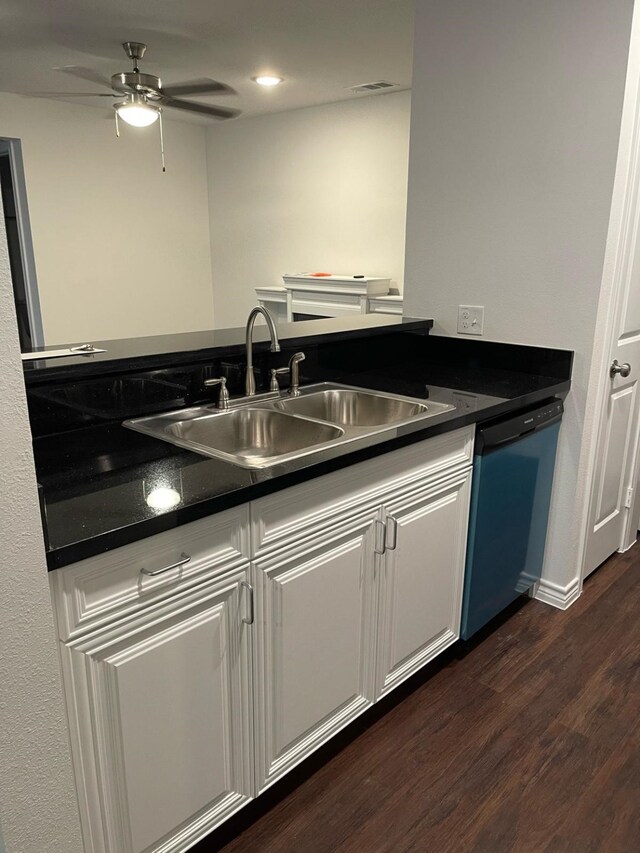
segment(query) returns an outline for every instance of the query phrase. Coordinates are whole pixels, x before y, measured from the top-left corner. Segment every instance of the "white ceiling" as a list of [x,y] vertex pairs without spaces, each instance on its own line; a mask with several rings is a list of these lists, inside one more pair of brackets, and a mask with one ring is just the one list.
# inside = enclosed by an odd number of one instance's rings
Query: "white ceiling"
[[[409,89],[411,82],[413,18],[413,0],[0,0],[0,91],[17,93],[107,91],[56,69],[71,65],[94,69],[108,77],[131,66],[120,45],[125,40],[143,41],[150,47],[140,69],[162,77],[164,85],[192,78],[211,77],[231,85],[238,94],[196,99],[242,109],[244,117],[355,98],[345,87],[382,79]],[[254,74],[271,72],[285,77],[286,83],[267,91],[249,80]],[[104,108],[107,98],[77,102]],[[172,111],[171,118],[184,117]]]

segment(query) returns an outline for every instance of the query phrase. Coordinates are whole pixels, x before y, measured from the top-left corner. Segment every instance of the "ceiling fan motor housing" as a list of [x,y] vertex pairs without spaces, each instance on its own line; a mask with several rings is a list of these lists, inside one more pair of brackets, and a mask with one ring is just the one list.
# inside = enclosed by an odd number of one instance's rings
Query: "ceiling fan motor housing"
[[156,76],[140,72],[130,71],[132,72],[123,72],[112,75],[111,80],[111,84],[114,90],[123,94],[139,93],[156,94],[161,87],[161,79]]

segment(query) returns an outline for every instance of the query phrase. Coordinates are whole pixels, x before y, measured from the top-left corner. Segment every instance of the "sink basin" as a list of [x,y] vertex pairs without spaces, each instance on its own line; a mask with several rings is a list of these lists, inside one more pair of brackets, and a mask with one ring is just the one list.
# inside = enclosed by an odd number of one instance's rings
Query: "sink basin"
[[309,450],[339,438],[343,435],[343,430],[336,426],[296,417],[272,409],[247,407],[229,411],[212,413],[210,409],[201,410],[202,414],[176,421],[176,413],[146,420],[148,425],[142,431],[200,453],[225,459],[241,466],[250,468],[263,467],[283,461],[292,456],[298,457]]
[[373,427],[388,426],[431,412],[435,414],[451,408],[443,404],[425,403],[403,399],[393,396],[348,389],[332,389],[311,393],[305,396],[278,401],[273,406],[281,411],[329,422],[348,427]]
[[232,401],[230,410],[216,410],[209,406],[202,406],[124,421],[124,426],[205,455],[219,458],[245,468],[264,468],[320,451],[327,447],[360,441],[391,429],[432,417],[455,409],[452,405],[334,384],[324,383],[302,388],[300,397],[289,397],[273,392]]

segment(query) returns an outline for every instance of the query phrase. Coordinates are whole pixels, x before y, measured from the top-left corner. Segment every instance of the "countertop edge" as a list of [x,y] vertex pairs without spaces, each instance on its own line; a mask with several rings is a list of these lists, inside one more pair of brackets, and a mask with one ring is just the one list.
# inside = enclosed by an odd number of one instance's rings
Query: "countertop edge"
[[[121,358],[113,358],[82,356],[83,361],[75,361],[70,364],[68,359],[50,359],[46,367],[34,367],[38,362],[32,362],[33,368],[23,367],[25,385],[29,388],[71,379],[81,380],[106,375],[111,375],[155,369],[168,365],[173,367],[220,358],[243,355],[246,350],[244,341],[192,349],[169,350],[158,353],[126,356]],[[304,334],[304,328],[297,329],[298,334],[288,335],[285,329],[280,338],[282,346],[289,348],[331,341],[344,341],[389,334],[395,332],[429,334],[435,321],[429,318],[398,318],[394,316],[391,321],[378,319],[378,325],[369,322],[359,327],[330,329]],[[254,354],[270,351],[270,342],[265,327],[256,327],[253,349]],[[285,324],[292,327],[305,327],[305,322]],[[109,342],[97,342],[97,347]],[[315,325],[321,321],[307,321]],[[369,318],[378,315],[362,315]],[[45,357],[39,361],[48,361]]]

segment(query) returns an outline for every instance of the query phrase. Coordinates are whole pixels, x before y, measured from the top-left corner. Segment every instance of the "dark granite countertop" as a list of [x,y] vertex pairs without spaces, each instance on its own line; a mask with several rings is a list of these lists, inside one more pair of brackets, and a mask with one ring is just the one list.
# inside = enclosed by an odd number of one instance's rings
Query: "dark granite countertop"
[[[34,349],[43,353],[43,358],[23,363],[26,387],[71,379],[75,380],[133,370],[147,370],[163,366],[169,361],[175,366],[185,363],[193,363],[195,357],[203,361],[207,359],[243,355],[245,351],[245,328],[241,327],[109,341],[89,341],[96,347],[106,352],[70,357],[45,358],[47,349],[54,350],[86,343],[85,341]],[[329,335],[332,341],[347,341],[365,337],[369,338],[397,331],[427,334],[433,325],[433,320],[401,317],[389,315],[370,314],[353,317],[319,319],[302,322],[278,324],[277,330],[281,344],[287,348],[307,346],[326,341]],[[262,353],[269,349],[270,340],[266,325],[256,325],[253,333],[254,353]]]
[[[262,470],[249,470],[194,453],[125,429],[118,422],[84,429],[81,442],[76,431],[41,437],[34,442],[36,465],[45,507],[48,538],[48,567],[54,569],[197,519],[429,437],[530,406],[555,395],[564,396],[570,388],[571,353],[537,350],[566,356],[567,371],[551,376],[525,370],[522,363],[510,371],[486,360],[481,364],[466,356],[458,361],[450,359],[451,343],[443,343],[444,355],[437,363],[403,362],[369,372],[361,370],[331,376],[331,381],[454,404],[456,409],[424,421],[395,428],[378,435]],[[148,505],[149,493],[158,488],[170,488],[179,494],[180,504],[168,510],[154,510]],[[459,344],[459,352],[477,352],[465,341]],[[485,354],[492,345],[485,345]]]
[[[225,375],[232,397],[244,393],[244,328],[103,343],[108,352],[78,359],[44,359],[24,365],[49,569],[58,568],[189,522],[440,433],[522,409],[569,390],[573,354],[568,351],[429,335],[433,321],[369,315],[355,318],[299,322],[278,327],[282,352],[269,354],[266,327],[257,327],[254,366],[258,390],[267,388],[270,368],[282,366],[297,349],[304,348],[302,384],[328,381],[453,404],[455,409],[427,420],[406,424],[265,469],[249,470],[186,450],[122,427],[122,420],[151,412],[174,410],[212,400],[204,381],[209,377]],[[159,489],[170,490],[177,504],[163,509],[155,507]]]

